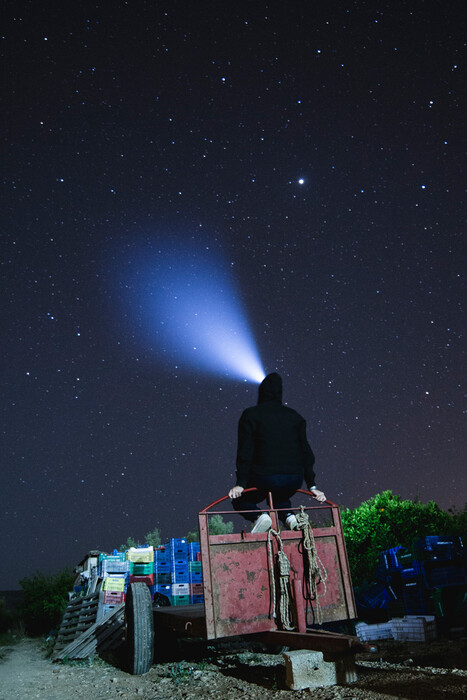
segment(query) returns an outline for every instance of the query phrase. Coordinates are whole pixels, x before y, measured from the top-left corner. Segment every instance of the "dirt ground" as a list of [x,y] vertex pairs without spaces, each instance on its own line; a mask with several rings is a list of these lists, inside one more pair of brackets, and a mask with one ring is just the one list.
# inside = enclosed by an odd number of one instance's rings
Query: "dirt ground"
[[222,700],[285,700],[306,698],[316,700],[333,700],[454,699],[467,697],[467,640],[427,643],[381,642],[378,654],[361,654],[356,656],[358,679],[354,684],[310,690],[294,691],[286,689],[283,656],[242,651],[233,653],[218,651],[196,661],[183,661],[154,665],[149,673],[139,677],[129,675],[118,668],[98,658],[85,662],[54,663],[48,658],[42,642],[38,640],[25,639],[16,645],[0,648],[0,700],[69,700],[75,698],[89,700],[106,700],[110,698],[130,700],[199,700],[203,698],[218,698]]

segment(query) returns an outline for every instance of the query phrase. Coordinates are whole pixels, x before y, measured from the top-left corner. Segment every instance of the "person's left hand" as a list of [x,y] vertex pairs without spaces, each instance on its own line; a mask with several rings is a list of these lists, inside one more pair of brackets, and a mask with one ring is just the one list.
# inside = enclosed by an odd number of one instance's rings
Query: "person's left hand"
[[317,489],[314,489],[310,492],[313,494],[314,498],[320,502],[324,502],[326,499],[325,493]]
[[238,498],[240,496],[244,489],[243,487],[237,485],[230,489],[228,496],[232,499]]

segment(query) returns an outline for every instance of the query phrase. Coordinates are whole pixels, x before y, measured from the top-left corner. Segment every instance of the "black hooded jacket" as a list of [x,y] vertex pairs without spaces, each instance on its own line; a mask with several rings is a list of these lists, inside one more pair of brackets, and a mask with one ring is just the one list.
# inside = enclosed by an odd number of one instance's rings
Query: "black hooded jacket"
[[259,388],[257,405],[246,409],[241,416],[238,427],[237,474],[237,485],[246,487],[252,475],[288,474],[303,474],[308,488],[315,485],[315,475],[313,469],[315,458],[306,437],[306,422],[296,411],[282,404],[282,381],[280,375],[272,373],[265,378]]

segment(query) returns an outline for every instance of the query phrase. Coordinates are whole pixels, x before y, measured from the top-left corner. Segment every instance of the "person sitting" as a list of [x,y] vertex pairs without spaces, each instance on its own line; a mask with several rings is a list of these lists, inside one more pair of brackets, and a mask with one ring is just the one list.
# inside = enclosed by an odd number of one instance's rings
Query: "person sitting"
[[[257,405],[246,409],[241,415],[238,426],[238,440],[236,466],[236,485],[228,491],[235,511],[245,511],[242,516],[253,524],[252,533],[266,532],[272,525],[271,517],[266,513],[258,514],[258,504],[267,497],[268,492],[272,493],[274,508],[279,509],[279,518],[289,530],[297,529],[297,519],[291,510],[291,498],[302,485],[304,480],[315,498],[320,502],[324,502],[326,498],[324,493],[316,488],[314,469],[315,458],[306,436],[306,422],[298,412],[282,404],[282,380],[279,374],[274,372],[266,376],[259,387]],[[257,488],[257,491],[243,493],[246,488]]]

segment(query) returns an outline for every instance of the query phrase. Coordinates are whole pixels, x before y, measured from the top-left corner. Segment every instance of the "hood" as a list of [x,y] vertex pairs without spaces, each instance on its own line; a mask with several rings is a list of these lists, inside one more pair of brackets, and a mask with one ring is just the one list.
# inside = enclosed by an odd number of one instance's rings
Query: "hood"
[[267,375],[260,385],[258,391],[258,404],[268,401],[274,401],[282,403],[282,380],[279,374],[274,372]]

